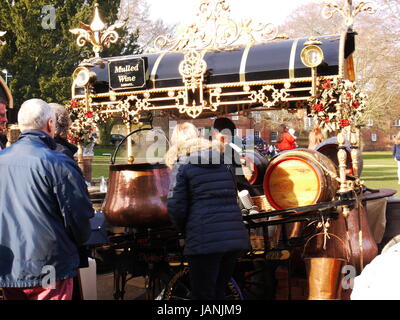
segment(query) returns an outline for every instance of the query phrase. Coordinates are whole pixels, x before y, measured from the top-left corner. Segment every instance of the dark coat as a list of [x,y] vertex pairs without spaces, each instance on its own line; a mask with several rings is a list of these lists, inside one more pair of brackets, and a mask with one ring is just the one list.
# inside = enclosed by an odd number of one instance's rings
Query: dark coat
[[7,136],[5,134],[1,133],[0,134],[0,150],[5,148],[8,141]]
[[[70,143],[65,139],[62,138],[58,136],[58,137],[53,138],[56,143],[56,148],[55,150],[64,154],[70,158],[75,161],[74,156],[77,151],[78,151],[78,147],[75,145]],[[84,246],[79,246],[78,249],[80,260],[79,268],[87,268],[89,265],[88,258],[90,254],[89,250]],[[83,172],[82,174],[80,167],[79,169],[83,177]]]
[[74,154],[78,151],[78,147],[70,143],[66,140],[60,137],[57,137],[53,140],[56,142],[56,151],[60,152],[68,156],[69,158],[74,159]]
[[[249,246],[248,233],[243,222],[241,213],[237,203],[237,192],[232,174],[222,162],[219,152],[208,150],[201,150],[179,158],[172,171],[170,190],[168,197],[168,211],[172,222],[178,230],[185,232],[185,244],[184,255],[195,255],[215,253],[221,253],[240,250],[248,250]],[[213,162],[209,159],[219,159]]]
[[392,153],[394,158],[398,161],[400,161],[400,145],[398,145],[394,144],[393,149],[393,153]]
[[74,277],[79,263],[77,246],[84,243],[89,238],[91,230],[89,220],[94,214],[88,194],[85,182],[75,162],[61,153],[54,151],[56,147],[54,140],[45,133],[38,130],[30,130],[22,133],[18,141],[0,153],[0,287],[30,287],[41,286],[43,277],[49,273],[45,266],[54,266],[56,281]]
[[234,175],[236,184],[238,191],[248,190],[251,196],[258,196],[263,195],[256,192],[256,191],[246,178],[244,174],[241,162],[241,154],[232,148],[230,144],[226,144],[224,148],[224,154],[223,156],[224,162]]

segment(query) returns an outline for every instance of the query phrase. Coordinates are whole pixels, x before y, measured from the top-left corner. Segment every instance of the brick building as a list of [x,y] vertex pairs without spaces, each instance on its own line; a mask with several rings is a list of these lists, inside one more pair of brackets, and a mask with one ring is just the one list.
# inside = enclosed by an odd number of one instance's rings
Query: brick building
[[[279,140],[279,135],[281,131],[280,126],[283,122],[262,119],[260,113],[254,112],[248,117],[233,115],[226,115],[226,117],[232,120],[235,124],[238,131],[238,135],[242,137],[252,134],[256,137],[261,138],[267,145],[271,144],[276,145]],[[294,120],[284,124],[295,129],[298,140],[299,146],[307,146],[308,132],[307,122],[302,119],[296,121]],[[178,123],[185,122],[185,121],[193,123],[205,135],[209,134],[213,124],[215,117],[210,118],[187,120],[179,120]],[[172,120],[170,123],[170,129],[174,126]]]
[[[271,119],[267,120],[260,112],[252,112],[249,117],[245,117],[232,114],[225,116],[231,119],[239,130],[238,135],[243,136],[254,133],[255,137],[259,137],[267,144],[276,144],[279,140],[279,135],[281,131],[280,126],[283,122],[279,120]],[[363,151],[391,151],[392,149],[394,136],[400,131],[400,119],[393,121],[387,121],[385,126],[379,125],[371,121],[361,130],[361,143]],[[308,135],[310,130],[313,126],[313,120],[304,116],[305,115],[300,113],[298,117],[293,117],[289,122],[285,123],[288,127],[292,127],[296,130],[297,142],[300,147],[308,147]],[[169,127],[171,131],[177,122],[179,123],[187,121],[193,123],[196,127],[200,129],[203,135],[209,135],[215,118],[207,118],[187,120],[169,121]],[[114,127],[113,133],[117,133],[126,134],[126,130],[125,126],[117,126]],[[165,124],[159,123],[160,119],[156,118],[155,127],[162,127],[165,132],[168,127],[168,119]],[[246,131],[247,130],[255,130],[253,131]]]
[[393,146],[393,140],[396,135],[400,130],[400,120],[387,121],[385,126],[378,125],[371,120],[367,124],[361,131],[362,146],[364,151],[391,151]]

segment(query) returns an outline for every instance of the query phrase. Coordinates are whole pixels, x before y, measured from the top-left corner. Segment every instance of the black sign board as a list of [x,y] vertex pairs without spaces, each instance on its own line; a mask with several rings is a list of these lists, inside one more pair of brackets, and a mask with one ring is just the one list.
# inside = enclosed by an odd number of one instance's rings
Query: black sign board
[[121,90],[139,88],[143,88],[146,83],[146,64],[144,58],[130,58],[132,59],[114,60],[110,61],[108,66],[109,70],[109,85],[112,90]]

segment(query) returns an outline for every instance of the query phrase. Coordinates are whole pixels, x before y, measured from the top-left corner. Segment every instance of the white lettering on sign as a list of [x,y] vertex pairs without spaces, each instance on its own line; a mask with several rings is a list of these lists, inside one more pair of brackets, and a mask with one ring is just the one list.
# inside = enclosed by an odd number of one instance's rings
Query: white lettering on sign
[[139,64],[134,65],[136,66],[130,65],[128,65],[124,67],[122,66],[116,66],[115,69],[115,73],[133,72],[135,72],[139,71]]
[[125,76],[118,76],[119,80],[119,82],[123,83],[130,82],[134,82],[136,80],[136,76],[129,76],[123,75]]

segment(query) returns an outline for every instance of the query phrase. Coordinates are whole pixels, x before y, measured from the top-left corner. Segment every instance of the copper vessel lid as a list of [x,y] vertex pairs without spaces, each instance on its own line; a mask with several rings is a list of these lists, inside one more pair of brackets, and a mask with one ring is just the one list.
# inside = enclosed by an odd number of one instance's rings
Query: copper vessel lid
[[154,164],[146,163],[140,163],[136,164],[118,164],[110,165],[110,171],[121,171],[128,170],[141,171],[153,169],[165,169],[168,167],[164,164],[158,163]]

